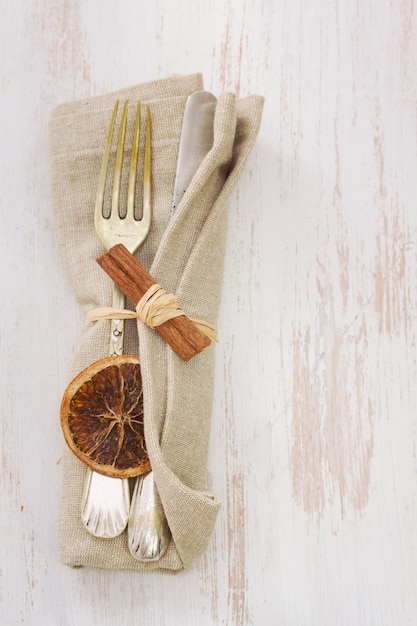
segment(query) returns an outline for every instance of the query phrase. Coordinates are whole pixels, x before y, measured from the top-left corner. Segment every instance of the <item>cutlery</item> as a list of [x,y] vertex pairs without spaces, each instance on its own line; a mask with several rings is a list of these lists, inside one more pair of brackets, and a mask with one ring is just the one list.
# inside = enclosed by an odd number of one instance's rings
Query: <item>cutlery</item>
[[[134,558],[141,561],[158,561],[166,551],[169,545],[171,535],[152,471],[138,477],[134,487],[130,509],[128,527],[128,538],[129,550]],[[213,125],[215,109],[217,101],[214,95],[206,91],[198,91],[190,95],[185,105],[178,157],[171,212],[172,217],[200,164],[211,148],[213,143]]]
[[[145,149],[143,171],[143,195],[142,218],[135,219],[135,194],[140,132],[140,102],[136,106],[135,126],[132,145],[128,184],[126,217],[120,217],[120,196],[122,169],[128,110],[128,100],[124,104],[119,133],[113,178],[111,211],[108,217],[103,214],[104,197],[114,129],[116,121],[119,102],[117,101],[113,110],[100,172],[94,214],[95,228],[97,235],[107,250],[120,242],[133,254],[144,241],[149,233],[152,218],[151,197],[151,159],[150,112],[147,106]],[[128,522],[130,493],[128,479],[120,479],[102,475],[88,469],[84,490],[81,515],[84,526],[92,534],[101,538],[113,538],[120,534],[125,528]],[[109,356],[123,355],[124,333],[124,320],[111,320]],[[118,287],[114,284],[112,308],[123,309],[125,297]]]

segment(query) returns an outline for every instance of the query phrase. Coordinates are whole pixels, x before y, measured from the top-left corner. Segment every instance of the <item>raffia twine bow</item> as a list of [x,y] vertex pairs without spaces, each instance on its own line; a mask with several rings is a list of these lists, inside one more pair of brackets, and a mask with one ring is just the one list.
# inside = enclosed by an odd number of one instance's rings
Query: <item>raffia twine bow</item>
[[[162,325],[169,320],[186,314],[180,307],[176,296],[167,292],[160,284],[154,283],[144,294],[137,304],[134,311],[126,309],[118,309],[111,307],[99,307],[88,312],[86,317],[88,321],[97,321],[107,319],[138,319],[151,328],[155,328]],[[211,342],[218,342],[216,326],[204,320],[189,317],[199,330],[209,338]]]

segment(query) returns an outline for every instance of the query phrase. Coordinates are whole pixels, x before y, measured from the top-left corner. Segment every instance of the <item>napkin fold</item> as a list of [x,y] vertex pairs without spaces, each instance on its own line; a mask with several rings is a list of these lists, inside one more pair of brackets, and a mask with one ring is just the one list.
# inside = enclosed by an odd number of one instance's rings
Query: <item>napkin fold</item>
[[[187,315],[216,323],[219,309],[227,229],[227,207],[231,192],[238,181],[258,133],[264,98],[254,95],[238,100],[231,92],[219,95],[215,117],[213,147],[198,169],[172,218],[171,208],[179,143],[185,102],[193,91],[204,89],[201,74],[176,76],[139,85],[101,96],[60,105],[52,113],[49,130],[52,180],[52,197],[56,234],[64,269],[77,301],[84,312],[111,303],[112,282],[94,260],[105,251],[94,231],[94,204],[100,167],[109,120],[116,99],[149,104],[152,118],[152,190],[153,220],[150,234],[135,256],[166,290],[175,294]],[[212,407],[215,347],[211,345],[188,362],[183,362],[155,331],[134,320],[126,321],[125,354],[139,354],[143,381],[146,443],[157,486],[172,535],[170,547],[160,561],[145,563],[134,560],[128,549],[126,532],[114,539],[99,539],[89,534],[82,525],[80,511],[86,468],[65,446],[62,463],[63,484],[59,523],[59,546],[61,562],[70,566],[175,573],[186,570],[207,548],[221,503],[206,487],[206,469]],[[111,322],[103,320],[84,324],[75,349],[70,378],[94,361],[107,356]]]

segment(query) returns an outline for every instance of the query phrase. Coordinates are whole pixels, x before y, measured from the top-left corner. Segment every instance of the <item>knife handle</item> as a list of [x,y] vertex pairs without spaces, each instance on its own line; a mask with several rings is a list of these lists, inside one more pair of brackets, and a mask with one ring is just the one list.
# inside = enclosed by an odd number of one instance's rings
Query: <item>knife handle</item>
[[134,558],[140,561],[157,561],[165,554],[171,539],[171,535],[157,488],[154,479],[153,471],[140,476],[136,480],[131,502],[128,526],[128,542],[130,552]]

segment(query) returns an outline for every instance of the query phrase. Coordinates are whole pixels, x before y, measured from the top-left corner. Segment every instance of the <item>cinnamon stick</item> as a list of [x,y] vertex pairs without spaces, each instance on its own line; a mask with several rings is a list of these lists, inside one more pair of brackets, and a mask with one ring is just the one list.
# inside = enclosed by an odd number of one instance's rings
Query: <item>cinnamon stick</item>
[[[97,259],[97,262],[135,306],[152,285],[156,282],[148,272],[122,244],[117,244]],[[209,338],[197,328],[195,324],[185,315],[181,315],[165,322],[155,329],[184,361],[188,361],[211,343]]]

